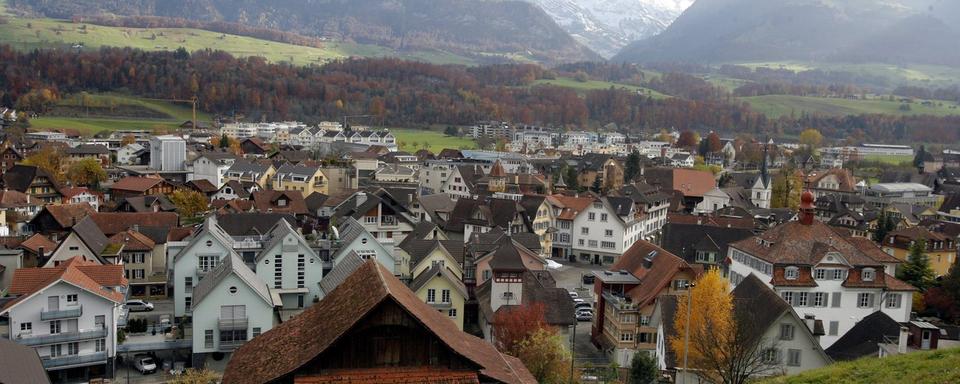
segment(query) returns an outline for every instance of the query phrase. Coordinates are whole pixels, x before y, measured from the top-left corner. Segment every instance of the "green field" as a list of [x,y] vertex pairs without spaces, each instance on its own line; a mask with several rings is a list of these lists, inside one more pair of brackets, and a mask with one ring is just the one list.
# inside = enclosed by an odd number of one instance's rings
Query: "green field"
[[[98,95],[85,94],[68,96],[61,100],[54,109],[54,113],[40,117],[29,119],[31,130],[72,129],[89,136],[105,130],[136,129],[151,129],[171,130],[175,129],[184,122],[192,119],[192,110],[189,105],[183,106],[162,101],[115,95]],[[111,116],[111,111],[120,111],[122,110],[133,111],[146,110],[157,118],[145,118],[118,116]],[[71,115],[56,114],[59,107],[70,107],[79,113]],[[209,114],[198,111],[198,121],[203,122],[209,122],[211,118]]]
[[435,154],[446,148],[455,149],[476,149],[476,143],[472,138],[466,137],[455,137],[443,135],[442,131],[395,128],[389,130],[397,137],[400,150],[406,151],[412,153],[420,149],[426,148]]
[[799,115],[804,112],[832,116],[838,116],[868,114],[915,115],[932,115],[939,116],[960,115],[960,107],[950,109],[957,104],[950,102],[938,101],[932,106],[925,106],[917,102],[909,104],[910,110],[904,111],[900,109],[902,104],[898,101],[890,101],[878,99],[859,100],[782,95],[765,95],[767,96],[746,97],[738,99],[750,104],[753,109],[772,117]]
[[829,71],[836,71],[849,72],[867,76],[873,76],[885,78],[894,86],[905,83],[916,85],[923,85],[941,87],[960,83],[960,68],[953,68],[944,66],[924,65],[907,65],[903,66],[879,63],[816,63],[792,61],[777,62],[731,63],[752,68],[762,67],[792,70],[796,72],[817,69]]
[[906,383],[917,384],[935,384],[960,382],[960,348],[910,353],[909,354],[883,358],[865,358],[849,362],[839,362],[824,368],[813,370],[796,375],[764,380],[759,383],[766,384],[884,384]]
[[612,87],[618,89],[625,89],[631,91],[635,91],[642,92],[644,95],[656,98],[667,98],[668,96],[654,90],[642,87],[631,85],[602,81],[591,80],[583,81],[578,81],[574,79],[565,77],[561,77],[553,80],[544,79],[538,80],[534,82],[533,86],[546,85],[569,88],[579,91],[584,91],[608,89]]
[[[149,51],[172,50],[182,47],[191,52],[208,48],[222,50],[238,57],[261,56],[272,62],[286,62],[298,65],[319,64],[330,60],[354,56],[373,57],[392,56],[441,64],[475,64],[474,60],[448,52],[434,51],[399,52],[388,48],[372,45],[338,42],[328,42],[321,48],[294,45],[248,37],[188,28],[133,28],[101,26],[54,19],[7,17],[7,24],[0,24],[0,44],[8,44],[18,49],[29,50],[38,48],[69,47],[80,44],[86,49],[97,49],[104,46],[136,48]],[[4,2],[0,0],[0,15],[7,11]]]

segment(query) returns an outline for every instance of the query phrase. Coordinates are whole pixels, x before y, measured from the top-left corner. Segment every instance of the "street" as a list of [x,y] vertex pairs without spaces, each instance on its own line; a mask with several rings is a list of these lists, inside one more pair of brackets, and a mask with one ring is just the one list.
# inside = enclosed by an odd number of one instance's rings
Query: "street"
[[[575,263],[563,260],[553,260],[562,264],[562,268],[550,270],[551,274],[557,283],[557,287],[563,288],[575,292],[587,302],[593,304],[595,300],[592,285],[583,285],[582,276],[596,271],[605,270],[603,266]],[[589,363],[594,366],[605,366],[610,363],[608,358],[591,343],[590,338],[592,322],[582,321],[577,324],[575,329],[574,352],[574,358],[576,366],[582,366]]]

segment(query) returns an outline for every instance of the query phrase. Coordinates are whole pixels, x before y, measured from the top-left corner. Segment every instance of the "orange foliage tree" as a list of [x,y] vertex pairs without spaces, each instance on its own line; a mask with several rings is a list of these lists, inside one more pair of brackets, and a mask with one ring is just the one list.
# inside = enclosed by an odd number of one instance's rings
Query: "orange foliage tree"
[[521,342],[525,340],[539,330],[544,329],[549,327],[546,322],[545,313],[545,306],[541,303],[531,303],[518,306],[503,308],[497,312],[494,318],[494,341],[497,348],[501,351],[516,356]]

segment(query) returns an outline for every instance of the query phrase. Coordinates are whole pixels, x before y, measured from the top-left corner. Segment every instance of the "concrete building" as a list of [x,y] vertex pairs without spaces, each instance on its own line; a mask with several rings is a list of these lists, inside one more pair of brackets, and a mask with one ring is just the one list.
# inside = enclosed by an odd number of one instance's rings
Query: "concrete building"
[[150,168],[162,171],[182,171],[186,169],[186,141],[181,137],[170,135],[163,135],[150,138]]

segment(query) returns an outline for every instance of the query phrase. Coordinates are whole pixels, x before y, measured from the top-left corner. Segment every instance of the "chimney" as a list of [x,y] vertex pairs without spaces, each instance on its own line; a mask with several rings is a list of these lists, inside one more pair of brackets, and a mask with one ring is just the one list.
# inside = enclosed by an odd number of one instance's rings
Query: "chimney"
[[903,354],[907,353],[907,348],[909,337],[909,330],[906,326],[901,326],[898,341],[898,353]]
[[815,207],[814,203],[815,199],[813,195],[810,191],[804,191],[801,197],[801,203],[799,207],[800,223],[804,225],[812,225],[814,220],[814,213]]
[[38,247],[38,260],[37,258],[38,265],[42,265],[46,263],[45,256],[45,249],[43,246],[39,246],[41,247]]

